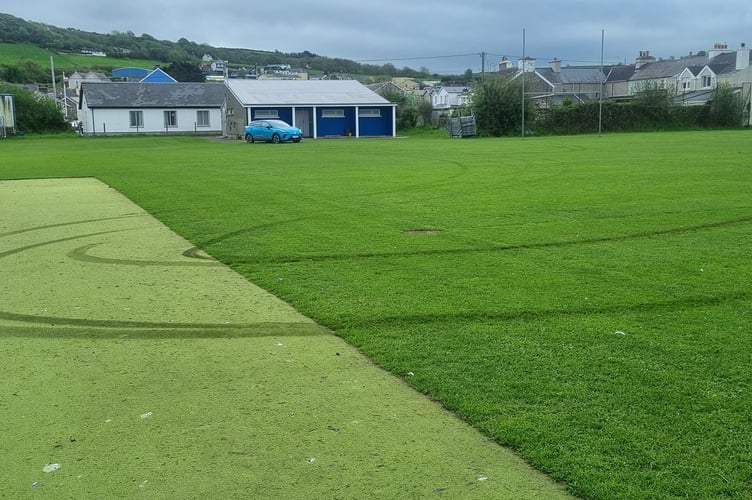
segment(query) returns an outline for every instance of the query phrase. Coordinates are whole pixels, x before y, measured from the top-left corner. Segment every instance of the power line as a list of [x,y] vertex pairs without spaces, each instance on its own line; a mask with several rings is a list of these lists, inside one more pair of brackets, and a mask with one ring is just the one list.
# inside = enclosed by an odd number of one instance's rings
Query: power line
[[411,61],[423,60],[456,58],[461,57],[479,56],[482,52],[476,52],[474,53],[447,55],[424,56],[414,57],[392,58],[366,59],[362,60],[355,60],[355,62],[362,63],[368,62]]

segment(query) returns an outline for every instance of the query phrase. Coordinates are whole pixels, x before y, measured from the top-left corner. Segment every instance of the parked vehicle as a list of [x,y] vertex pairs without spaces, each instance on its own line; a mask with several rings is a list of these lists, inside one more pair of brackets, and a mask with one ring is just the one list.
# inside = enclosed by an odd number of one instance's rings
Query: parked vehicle
[[252,143],[258,140],[275,143],[286,142],[286,141],[299,142],[302,140],[302,131],[298,128],[290,125],[284,121],[276,119],[271,120],[256,120],[249,123],[245,128],[245,139],[247,143]]

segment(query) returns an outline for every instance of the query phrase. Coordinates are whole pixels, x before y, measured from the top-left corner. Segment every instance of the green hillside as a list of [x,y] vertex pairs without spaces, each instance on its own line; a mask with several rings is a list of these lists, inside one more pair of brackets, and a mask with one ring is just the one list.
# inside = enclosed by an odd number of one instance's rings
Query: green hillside
[[[16,65],[24,59],[43,67],[49,66],[49,54],[55,55],[55,66],[68,69],[111,68],[131,65],[153,67],[155,63],[199,63],[205,54],[227,61],[233,66],[253,67],[274,64],[288,64],[295,67],[304,67],[316,72],[417,77],[429,75],[407,68],[397,69],[392,64],[376,65],[361,64],[350,60],[320,56],[305,50],[295,53],[272,52],[243,48],[214,47],[204,43],[198,43],[181,38],[176,42],[157,39],[145,33],[138,36],[132,31],[103,34],[78,30],[74,28],[61,28],[15,17],[8,14],[0,13],[0,70],[5,66]],[[107,54],[107,58],[81,55],[81,51],[86,49],[101,51]],[[37,47],[42,52],[34,52],[33,46]],[[57,62],[59,56],[62,62]],[[28,49],[31,53],[26,55]]]
[[102,57],[80,54],[57,52],[34,45],[25,43],[0,43],[0,65],[11,66],[24,61],[30,61],[46,70],[50,69],[50,56],[54,59],[55,70],[68,72],[86,70],[110,70],[114,68],[130,66],[151,68],[164,62],[159,60]]

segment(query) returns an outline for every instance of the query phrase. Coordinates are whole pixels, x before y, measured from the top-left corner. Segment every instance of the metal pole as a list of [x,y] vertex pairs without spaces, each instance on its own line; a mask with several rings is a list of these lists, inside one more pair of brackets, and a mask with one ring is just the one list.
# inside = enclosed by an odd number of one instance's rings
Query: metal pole
[[52,56],[50,56],[51,74],[53,90],[53,99],[57,105],[58,101],[56,91],[55,73],[54,68],[54,61]]
[[603,70],[604,46],[605,30],[602,30],[601,45],[601,53],[600,66],[601,80],[599,98],[599,111],[598,126],[598,130],[599,136],[602,132],[602,111],[603,97],[604,83],[603,81],[605,76]]
[[522,63],[521,67],[522,73],[522,81],[521,102],[521,106],[522,114],[521,118],[522,128],[522,137],[526,136],[525,135],[525,93],[526,51],[525,30],[523,27],[522,36],[522,42],[523,46],[522,57]]

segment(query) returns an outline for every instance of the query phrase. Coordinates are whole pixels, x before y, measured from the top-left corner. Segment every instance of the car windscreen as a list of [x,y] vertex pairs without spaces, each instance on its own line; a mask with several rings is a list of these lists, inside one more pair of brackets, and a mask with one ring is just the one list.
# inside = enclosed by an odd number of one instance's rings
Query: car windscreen
[[291,126],[285,122],[281,120],[268,120],[268,122],[272,127],[279,128],[287,128]]

